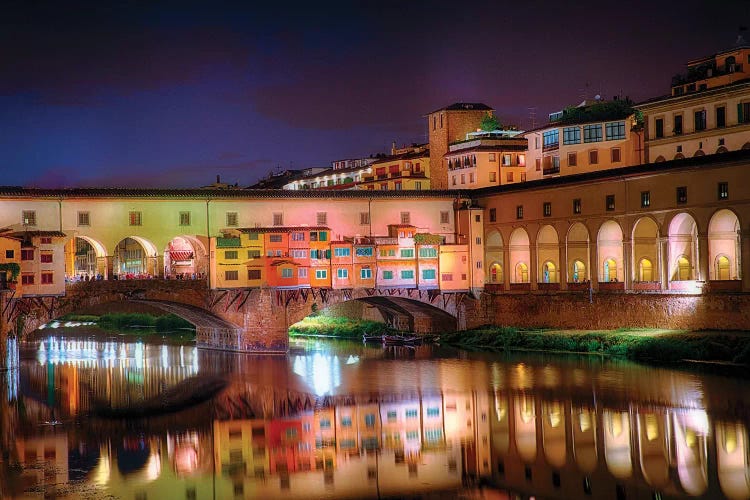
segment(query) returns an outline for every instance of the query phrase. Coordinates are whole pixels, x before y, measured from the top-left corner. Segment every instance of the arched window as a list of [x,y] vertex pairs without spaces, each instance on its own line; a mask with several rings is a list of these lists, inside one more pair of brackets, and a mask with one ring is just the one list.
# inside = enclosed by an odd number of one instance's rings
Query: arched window
[[677,261],[677,281],[683,281],[690,280],[690,262],[685,256],[681,256]]
[[554,263],[550,261],[546,261],[543,266],[543,283],[552,283],[557,282],[556,277],[556,267]]
[[618,282],[617,273],[617,265],[615,260],[610,258],[604,261],[603,270],[603,282]]
[[528,267],[525,263],[521,262],[516,265],[516,283],[528,283],[529,281]]
[[490,278],[492,283],[502,283],[504,280],[501,264],[495,263],[490,267]]
[[573,273],[572,277],[574,282],[578,283],[586,280],[586,273],[585,266],[582,261],[576,260],[573,264]]
[[651,261],[648,259],[644,258],[639,261],[639,281],[653,281],[653,267]]
[[717,258],[716,264],[717,268],[716,276],[718,280],[730,280],[730,261],[728,257],[722,255]]
[[655,162],[662,162],[666,161],[664,157],[664,156],[659,155],[655,160]]

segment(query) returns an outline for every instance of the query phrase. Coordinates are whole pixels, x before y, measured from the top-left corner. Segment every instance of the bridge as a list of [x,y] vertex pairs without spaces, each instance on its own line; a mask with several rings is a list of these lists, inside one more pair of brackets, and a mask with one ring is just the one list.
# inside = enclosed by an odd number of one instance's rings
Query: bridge
[[334,305],[352,301],[361,301],[378,310],[387,323],[400,329],[425,333],[470,328],[483,316],[475,313],[480,303],[467,293],[442,293],[438,290],[396,289],[300,289],[286,290],[267,288],[229,289],[209,289],[205,280],[186,280],[136,279],[91,281],[67,285],[65,296],[14,297],[6,292],[2,307],[4,324],[12,326],[19,335],[27,335],[53,319],[98,305],[126,301],[144,303],[181,317],[196,326],[197,346],[235,351],[269,353],[286,353],[289,345],[288,327],[313,313]]

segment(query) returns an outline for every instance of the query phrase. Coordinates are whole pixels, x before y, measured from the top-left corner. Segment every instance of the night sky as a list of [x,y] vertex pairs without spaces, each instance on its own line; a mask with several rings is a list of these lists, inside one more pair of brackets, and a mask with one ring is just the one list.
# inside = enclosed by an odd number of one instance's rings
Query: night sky
[[[426,142],[426,113],[457,101],[483,102],[495,108],[501,122],[530,129],[532,108],[539,126],[549,113],[598,94],[608,98],[620,94],[638,101],[668,93],[671,77],[684,70],[685,62],[734,46],[742,26],[750,25],[750,2],[744,1],[516,2],[429,1],[425,2],[267,2],[262,7],[206,2],[200,6],[186,2],[56,2],[44,3],[19,0],[0,4],[0,184],[47,187],[110,186],[192,187],[210,184],[219,173],[223,181],[246,186],[275,169],[328,166],[332,160],[388,151],[393,140],[399,143]],[[750,30],[741,33],[750,41]]]

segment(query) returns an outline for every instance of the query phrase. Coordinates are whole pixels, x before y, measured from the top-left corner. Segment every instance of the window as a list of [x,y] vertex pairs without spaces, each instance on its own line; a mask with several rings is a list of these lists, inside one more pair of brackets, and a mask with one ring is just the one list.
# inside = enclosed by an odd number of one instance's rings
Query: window
[[24,273],[21,277],[21,281],[22,285],[33,285],[34,283],[34,275],[32,274],[28,274]]
[[551,202],[544,202],[543,205],[543,214],[546,218],[547,217],[551,216],[552,214]]
[[537,171],[541,171],[541,160],[540,158],[536,158],[535,161],[535,170]]
[[327,270],[323,270],[319,269],[315,271],[315,278],[318,279],[327,279]]
[[481,215],[477,214],[476,216],[475,214],[475,222],[477,222],[477,223],[481,222]]
[[490,208],[489,211],[489,216],[490,222],[496,222],[496,208]]
[[388,270],[384,270],[382,274],[383,279],[385,280],[389,280],[393,279],[393,271]]
[[475,241],[477,245],[481,245],[481,237],[477,237],[476,236]]
[[90,216],[88,211],[83,212],[79,211],[78,214],[78,226],[89,226],[90,224]]
[[278,213],[273,213],[273,226],[282,226],[283,224],[283,213],[280,213],[276,212]]
[[293,276],[293,269],[291,268],[282,268],[281,278],[292,278]]
[[489,161],[491,162],[495,162],[496,160],[496,154],[494,153],[489,153]]
[[308,268],[304,267],[300,267],[299,269],[298,267],[298,277],[301,278],[308,278]]
[[718,199],[721,200],[728,199],[728,182],[719,182],[718,185]]
[[664,122],[663,118],[657,118],[655,121],[655,138],[663,138],[664,136]]
[[132,226],[140,226],[142,225],[142,221],[141,212],[139,211],[130,211],[129,214],[129,225]]
[[646,208],[650,206],[650,191],[642,191],[641,194],[641,208]]
[[489,182],[495,183],[497,180],[497,176],[496,172],[489,172]]
[[519,154],[518,157],[518,166],[525,166],[525,154]]
[[415,409],[407,409],[405,412],[405,417],[408,419],[417,418],[418,414],[418,411]]
[[14,259],[15,255],[15,254],[14,250],[10,249],[8,249],[5,251],[5,255],[6,259]]
[[591,150],[593,151],[589,151],[589,163],[592,165],[598,164],[598,150]]
[[621,161],[621,149],[619,148],[611,148],[611,161],[612,163],[616,163]]
[[606,195],[605,202],[607,211],[611,211],[615,210],[615,195]]
[[512,162],[512,158],[511,154],[503,154],[502,163],[503,166],[511,166]]
[[509,182],[513,182],[514,180],[514,173],[511,171],[506,173],[506,181]]
[[441,280],[446,282],[451,281],[453,280],[453,276],[452,273],[442,273],[441,276]]
[[432,247],[424,247],[419,249],[419,257],[422,258],[428,258],[433,257],[431,258],[437,257],[437,249]]
[[576,214],[581,214],[581,199],[574,199],[573,202],[573,213]]
[[694,121],[695,131],[701,131],[706,129],[706,110],[699,110],[694,112]]
[[685,186],[681,186],[676,188],[676,198],[677,204],[686,204],[687,202],[687,187]]
[[369,257],[373,256],[373,248],[371,247],[357,247],[355,250],[355,255],[361,257]]
[[43,244],[52,244],[52,238],[50,237],[40,237],[40,243]]
[[602,140],[602,128],[601,124],[592,124],[588,125],[584,125],[583,127],[584,143],[601,142]]
[[369,268],[362,268],[360,271],[360,277],[363,279],[371,279],[372,277],[372,270]]
[[247,255],[248,259],[260,258],[261,254],[260,250],[248,250]]
[[683,130],[682,115],[675,115],[674,118],[674,134],[677,135],[681,135],[683,132]]
[[292,232],[291,237],[292,241],[304,241],[305,239],[305,234],[302,232]]
[[191,225],[190,216],[190,212],[179,212],[179,225],[182,226],[189,226]]
[[557,148],[559,145],[559,132],[558,128],[553,130],[547,131],[543,133],[543,145],[544,149],[548,149]]
[[410,213],[408,212],[401,212],[400,215],[401,224],[410,224]]
[[625,121],[621,121],[617,122],[605,123],[606,140],[620,140],[625,139]]
[[415,181],[414,184],[414,190],[420,190],[422,189],[422,185],[421,181]]
[[21,252],[21,260],[23,261],[27,261],[34,260],[34,250],[32,249],[22,249]]
[[346,247],[338,247],[334,249],[334,256],[339,257],[349,257],[351,254],[350,248]]
[[456,185],[457,183],[457,176],[453,175],[455,176],[452,176],[452,185]]
[[281,234],[270,234],[269,237],[269,242],[274,243],[278,243],[282,242],[282,238],[283,239]]
[[238,280],[238,271],[236,270],[226,270],[225,273],[225,280],[228,281],[233,281]]
[[319,226],[323,226],[327,225],[327,212],[317,212],[316,215],[316,224]]
[[236,250],[233,250],[229,251],[225,251],[225,259],[230,260],[234,260],[238,259],[238,251]]
[[470,173],[469,174],[469,183],[472,184],[474,183],[475,179],[474,173],[472,172]]
[[238,213],[236,212],[226,212],[226,225],[230,227],[234,227],[238,226]]
[[443,224],[448,224],[450,221],[449,212],[447,211],[441,211],[440,214],[440,223]]
[[53,254],[50,252],[42,252],[40,255],[40,262],[43,263],[52,263],[53,261]]
[[422,272],[422,279],[429,280],[434,280],[436,277],[436,270],[434,269],[424,269]]
[[516,208],[516,218],[519,219],[523,219],[523,207],[522,205],[518,205]]
[[261,279],[261,270],[259,269],[251,269],[249,270],[248,271],[248,280],[257,280]]
[[51,272],[42,272],[41,275],[41,284],[53,284],[53,273]]
[[305,259],[307,257],[307,253],[305,249],[290,249],[290,256],[293,258],[301,259]]
[[369,225],[370,223],[370,213],[368,212],[360,212],[360,225]]
[[573,166],[577,166],[577,153],[568,153],[568,165],[572,167]]
[[567,127],[563,129],[563,145],[579,144],[581,142],[580,127]]
[[724,106],[720,106],[716,108],[716,127],[719,128],[724,128],[726,125],[726,109]]
[[401,249],[400,252],[400,257],[403,258],[413,258],[414,256],[414,249]]
[[396,255],[395,249],[389,249],[381,248],[379,251],[381,257],[392,257]]
[[338,268],[337,271],[337,278],[342,279],[348,279],[348,269],[344,268]]
[[743,103],[738,103],[737,107],[738,111],[738,123],[750,123],[750,102],[745,102]]
[[559,156],[553,156],[552,159],[552,168],[554,172],[559,172],[560,163],[560,159]]
[[535,135],[535,149],[539,149],[540,145],[539,135],[538,137],[538,135]]
[[36,226],[36,212],[33,210],[23,210],[22,213],[22,224],[25,226]]

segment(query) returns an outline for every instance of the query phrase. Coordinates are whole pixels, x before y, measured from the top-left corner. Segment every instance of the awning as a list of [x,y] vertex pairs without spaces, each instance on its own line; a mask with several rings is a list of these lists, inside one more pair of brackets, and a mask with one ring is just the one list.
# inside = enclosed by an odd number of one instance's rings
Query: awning
[[170,257],[172,261],[188,261],[193,259],[193,252],[189,251],[170,251]]

